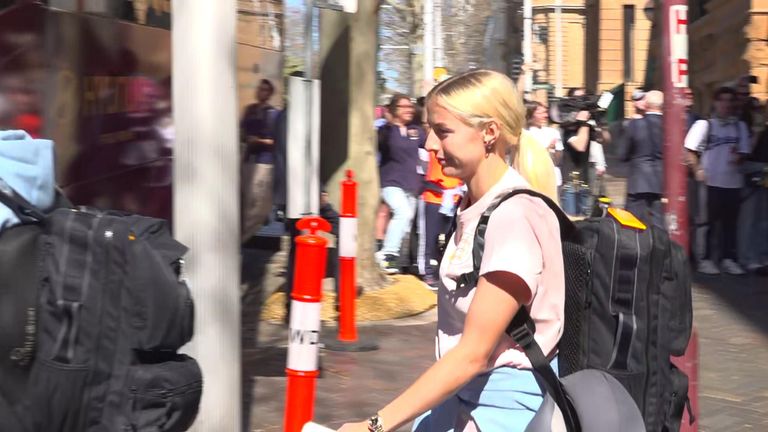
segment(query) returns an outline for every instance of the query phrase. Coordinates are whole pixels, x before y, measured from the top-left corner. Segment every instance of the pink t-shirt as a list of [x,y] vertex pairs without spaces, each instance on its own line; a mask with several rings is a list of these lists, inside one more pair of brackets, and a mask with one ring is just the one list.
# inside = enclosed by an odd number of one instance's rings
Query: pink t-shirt
[[[506,271],[519,276],[531,290],[531,301],[528,305],[530,314],[536,325],[535,338],[545,354],[553,355],[563,330],[565,283],[559,224],[556,216],[542,200],[528,195],[518,195],[501,204],[492,214],[485,237],[485,247],[479,275],[497,271]],[[439,359],[457,345],[462,335],[466,316],[473,298],[476,286],[456,290],[458,276],[473,270],[472,251],[476,227],[482,214],[495,198],[511,190],[530,187],[517,171],[510,168],[499,182],[492,187],[482,198],[467,208],[459,209],[456,231],[448,243],[440,269],[441,284],[438,291],[438,332],[436,340],[436,354]],[[493,368],[506,365],[518,368],[531,368],[530,363],[525,355],[509,336],[504,335],[493,355],[489,367]]]

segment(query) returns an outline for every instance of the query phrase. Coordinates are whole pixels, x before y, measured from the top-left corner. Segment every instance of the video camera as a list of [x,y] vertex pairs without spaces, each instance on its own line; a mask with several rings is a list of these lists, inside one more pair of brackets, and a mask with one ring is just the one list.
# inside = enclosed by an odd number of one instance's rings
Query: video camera
[[561,125],[562,128],[566,128],[573,126],[579,122],[576,119],[577,114],[582,111],[589,111],[591,115],[591,119],[599,124],[603,114],[610,104],[614,97],[612,93],[605,92],[600,95],[586,95],[563,98],[555,104],[551,104],[550,113],[550,119],[554,122]]

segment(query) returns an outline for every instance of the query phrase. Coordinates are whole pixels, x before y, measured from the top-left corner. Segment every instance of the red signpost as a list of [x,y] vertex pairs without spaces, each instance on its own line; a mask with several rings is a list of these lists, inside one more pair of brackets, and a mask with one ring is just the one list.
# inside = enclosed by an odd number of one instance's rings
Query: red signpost
[[[685,162],[684,142],[687,123],[684,91],[688,86],[689,71],[688,66],[688,11],[687,0],[662,0],[661,22],[662,34],[662,58],[664,102],[664,132],[665,136],[664,161],[666,209],[666,224],[671,237],[688,252],[689,246],[687,188],[687,168]],[[688,394],[695,421],[698,418],[698,344],[696,332],[694,328],[685,356],[671,359],[689,378]],[[698,430],[698,422],[692,421],[687,410],[685,410],[680,432],[694,432]]]

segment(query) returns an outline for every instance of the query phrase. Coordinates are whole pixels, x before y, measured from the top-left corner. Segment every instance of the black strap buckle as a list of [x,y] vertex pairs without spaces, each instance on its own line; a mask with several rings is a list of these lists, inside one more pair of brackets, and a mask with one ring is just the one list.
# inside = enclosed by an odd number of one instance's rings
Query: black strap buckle
[[525,325],[510,329],[509,334],[513,339],[517,343],[521,346],[525,347],[530,345],[534,340],[534,335],[526,325]]

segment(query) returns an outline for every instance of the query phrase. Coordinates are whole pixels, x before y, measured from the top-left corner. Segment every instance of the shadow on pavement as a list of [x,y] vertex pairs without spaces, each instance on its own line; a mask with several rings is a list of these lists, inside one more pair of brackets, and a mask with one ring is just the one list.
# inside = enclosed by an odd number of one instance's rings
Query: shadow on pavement
[[241,326],[242,414],[242,430],[246,431],[251,430],[251,408],[254,397],[254,388],[258,377],[271,377],[284,375],[286,356],[286,349],[276,347],[274,341],[259,341],[261,312],[266,298],[275,289],[282,289],[282,286],[274,287],[270,284],[281,283],[274,273],[283,265],[281,253],[281,236],[258,236],[246,243],[242,248],[241,283]]
[[694,273],[694,283],[699,287],[705,289],[720,298],[734,311],[746,318],[764,334],[768,334],[768,285],[768,277],[756,275],[740,276],[707,276]]

